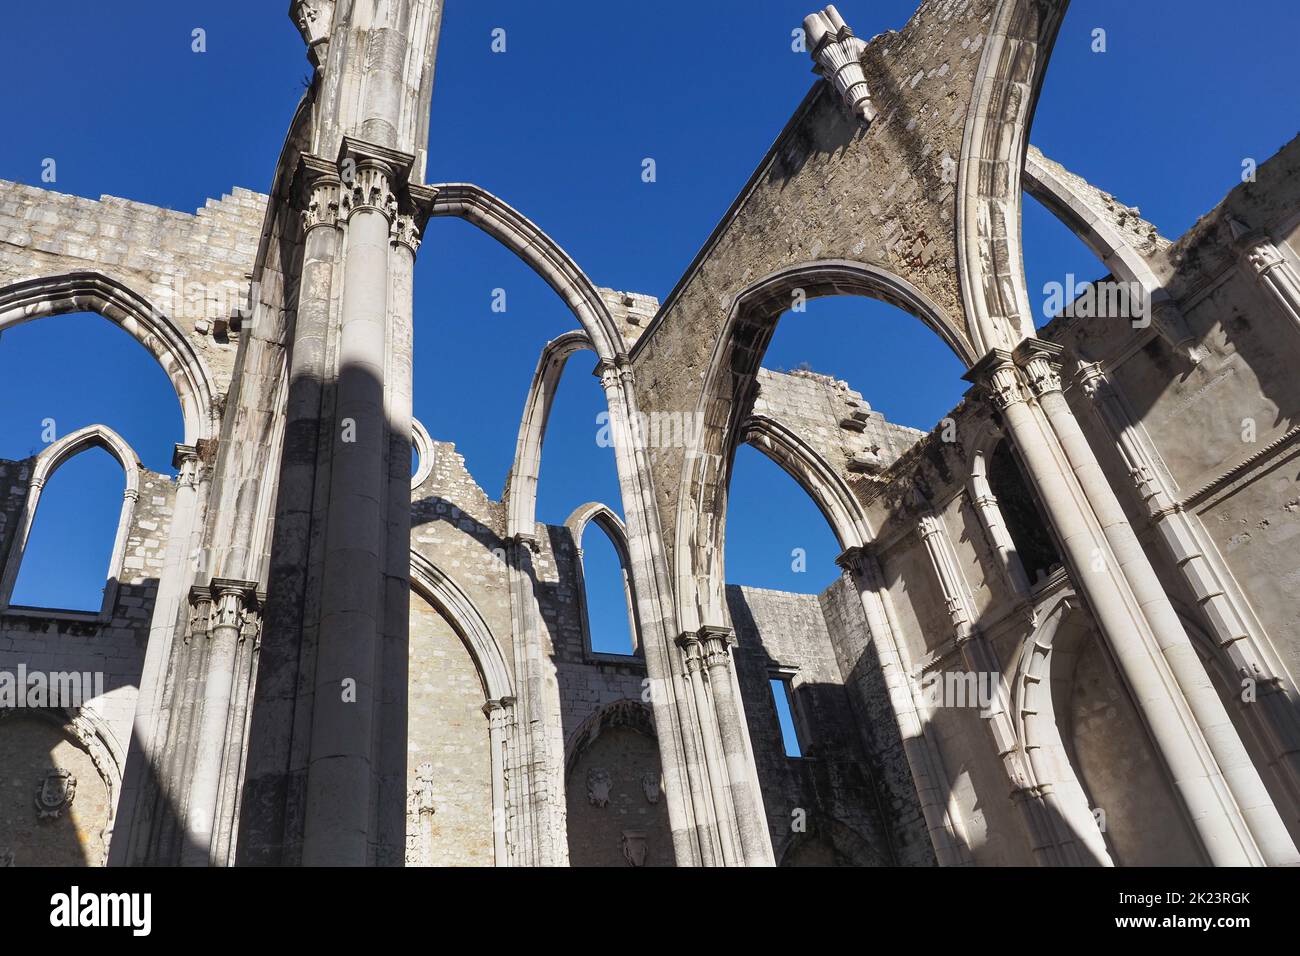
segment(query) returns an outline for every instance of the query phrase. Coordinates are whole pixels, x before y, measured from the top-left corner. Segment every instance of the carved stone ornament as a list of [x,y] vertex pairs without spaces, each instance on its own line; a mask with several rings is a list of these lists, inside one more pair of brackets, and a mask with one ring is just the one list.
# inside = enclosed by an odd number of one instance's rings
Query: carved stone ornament
[[640,781],[643,793],[648,803],[653,804],[657,804],[661,795],[661,783],[660,774],[655,771],[645,771],[641,774]]
[[865,123],[870,123],[876,115],[861,63],[861,57],[865,49],[865,43],[856,37],[833,5],[828,5],[823,11],[809,15],[804,21],[804,29],[808,48],[816,64],[815,70],[832,84],[850,110]]
[[623,856],[628,865],[634,867],[640,867],[644,865],[648,847],[646,830],[625,830],[622,832],[621,847]]
[[411,789],[408,800],[408,808],[411,813],[423,816],[435,814],[435,805],[433,784],[434,772],[432,764],[428,762],[423,762],[417,767],[415,784]]
[[53,769],[48,771],[37,787],[35,797],[35,802],[39,820],[56,819],[71,805],[75,797],[77,782],[72,773],[65,769]]
[[589,801],[594,807],[603,808],[609,804],[612,780],[610,773],[605,769],[600,767],[594,767],[587,773],[587,792]]

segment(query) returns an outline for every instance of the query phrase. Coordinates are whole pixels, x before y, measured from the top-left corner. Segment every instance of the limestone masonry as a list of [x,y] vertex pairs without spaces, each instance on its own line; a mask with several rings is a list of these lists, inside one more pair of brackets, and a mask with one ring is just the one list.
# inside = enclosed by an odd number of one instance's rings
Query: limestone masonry
[[[924,0],[903,30],[859,39],[831,6],[805,21],[815,83],[667,299],[599,287],[533,221],[478,185],[423,181],[441,0],[293,1],[313,72],[266,196],[238,189],[191,215],[105,196],[97,202],[0,181],[0,329],[63,312],[96,311],[135,337],[169,374],[184,413],[172,474],[156,474],[106,425],[83,428],[22,461],[0,461],[0,671],[102,672],[103,689],[69,706],[0,709],[0,806],[0,865],[16,865],[989,866],[1300,865],[1300,575],[1295,558],[1300,506],[1300,142],[1292,141],[1180,238],[1168,240],[1131,208],[1042,155],[1026,139],[1064,0]],[[501,500],[475,482],[453,444],[412,420],[412,284],[422,231],[432,216],[463,217],[511,249],[558,292],[577,324],[540,354]],[[933,330],[966,365],[970,391],[930,434],[886,422],[850,384],[811,372],[761,367],[776,321],[801,298],[849,294],[894,303]],[[64,462],[97,446],[121,463],[127,483],[103,608],[87,613],[13,605],[13,588],[45,480]],[[772,458],[813,498],[841,546],[840,575],[815,596],[727,586],[724,573],[726,503],[734,453],[745,442]],[[607,402],[622,501],[587,503],[561,526],[535,520],[546,420],[567,359],[591,351]],[[1099,283],[1036,332],[1020,256],[1020,206],[1026,191],[1057,215],[1143,304],[1141,316],[1114,315]],[[594,522],[621,558],[635,649],[625,656],[594,651],[585,598],[582,535]],[[789,699],[800,756],[789,756],[777,713]]]

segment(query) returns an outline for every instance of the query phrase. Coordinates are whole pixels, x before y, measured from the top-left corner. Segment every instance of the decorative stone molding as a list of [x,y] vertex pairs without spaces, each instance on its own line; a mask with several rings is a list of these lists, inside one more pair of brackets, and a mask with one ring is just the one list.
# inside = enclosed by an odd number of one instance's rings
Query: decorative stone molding
[[1300,275],[1266,233],[1259,229],[1253,229],[1238,219],[1229,216],[1228,224],[1242,264],[1255,278],[1262,288],[1293,324],[1300,328]]
[[76,794],[77,778],[67,769],[50,769],[37,786],[35,794],[35,805],[39,821],[59,818],[65,810],[71,807]]
[[588,771],[586,782],[588,799],[590,804],[598,808],[604,808],[609,804],[612,781],[609,771],[602,767],[593,767]]
[[1062,388],[1060,372],[1061,366],[1061,359],[1065,351],[1063,346],[1040,339],[1027,339],[1015,350],[1014,357],[1024,371],[1030,390],[1035,397],[1039,397],[1051,391],[1060,392]]
[[995,409],[1001,412],[1015,404],[1026,402],[1020,371],[1017,367],[1010,352],[994,348],[962,377],[979,386]]
[[831,83],[848,108],[865,123],[873,121],[876,115],[861,63],[866,44],[855,36],[833,5],[829,5],[821,11],[807,16],[803,24],[808,48],[816,64],[814,71]]
[[323,67],[327,59],[335,0],[291,0],[289,14],[308,47],[308,58],[316,67]]

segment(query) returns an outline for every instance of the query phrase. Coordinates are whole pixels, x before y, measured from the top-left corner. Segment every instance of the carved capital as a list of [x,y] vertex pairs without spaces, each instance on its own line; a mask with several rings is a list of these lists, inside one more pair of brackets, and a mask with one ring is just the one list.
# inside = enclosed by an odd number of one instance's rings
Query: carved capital
[[864,123],[870,123],[876,115],[861,62],[866,46],[864,42],[855,36],[833,5],[828,5],[824,10],[810,15],[804,19],[804,30],[809,51],[816,65],[814,71],[831,83],[847,107]]
[[711,625],[706,625],[699,630],[698,635],[702,650],[704,665],[709,668],[722,667],[729,667],[731,663],[730,647],[736,642],[731,628]]
[[172,466],[178,470],[177,482],[179,487],[197,487],[202,477],[203,462],[196,447],[177,443],[174,447]]
[[1103,366],[1098,362],[1080,362],[1077,367],[1076,378],[1079,385],[1088,397],[1095,400],[1099,399],[1100,395],[1109,384]]
[[1061,377],[1061,359],[1065,350],[1061,345],[1040,339],[1032,338],[1024,341],[1015,351],[1014,357],[1023,370],[1031,391],[1035,397],[1040,397],[1049,392],[1060,392],[1062,388]]
[[1000,349],[993,349],[964,375],[965,379],[978,385],[994,408],[1001,412],[1015,404],[1025,402],[1026,398],[1023,387],[1021,371],[1016,365],[1010,352]]
[[413,155],[344,136],[337,159],[338,175],[342,185],[340,212],[345,219],[360,211],[378,211],[393,221],[399,213],[398,193],[405,189],[414,163]]

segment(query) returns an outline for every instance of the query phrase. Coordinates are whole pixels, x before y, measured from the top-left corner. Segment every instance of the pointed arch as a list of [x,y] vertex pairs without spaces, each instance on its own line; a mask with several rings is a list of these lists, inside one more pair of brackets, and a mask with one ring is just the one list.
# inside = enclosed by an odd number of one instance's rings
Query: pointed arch
[[124,470],[125,487],[115,540],[107,571],[107,581],[100,610],[94,616],[101,622],[111,619],[119,585],[118,574],[122,564],[140,485],[140,462],[135,452],[123,438],[106,425],[96,424],[80,429],[51,444],[35,458],[25,501],[9,544],[0,581],[0,611],[10,611],[13,593],[44,486],[59,467],[78,454],[94,447],[102,448],[115,458]]
[[751,445],[777,464],[801,486],[818,507],[837,538],[841,551],[866,545],[873,535],[864,511],[844,480],[815,450],[781,422],[764,415],[751,415],[740,426],[740,441]]
[[735,448],[740,442],[740,423],[751,414],[757,371],[781,315],[789,309],[797,294],[805,300],[837,295],[857,295],[886,302],[914,316],[939,336],[968,368],[977,358],[941,307],[912,284],[891,271],[869,263],[850,260],[818,260],[786,267],[755,281],[735,295],[711,355],[695,413],[702,425],[683,459],[673,552],[680,632],[697,631],[704,624],[723,624],[725,618],[722,559],[726,495]]
[[448,620],[466,643],[481,674],[488,702],[512,701],[515,697],[512,681],[500,645],[477,607],[465,592],[447,575],[419,552],[411,550],[411,579],[413,588]]
[[538,226],[503,200],[477,185],[466,183],[448,183],[432,186],[437,195],[432,208],[432,216],[453,216],[461,218],[481,229],[511,250],[551,286],[567,304],[590,339],[592,347],[601,359],[610,361],[626,351],[621,332],[595,286],[569,255]]
[[38,319],[65,313],[87,311],[97,313],[120,327],[143,345],[158,362],[172,383],[180,403],[184,424],[184,444],[189,445],[214,437],[217,427],[214,405],[216,390],[210,370],[185,334],[172,320],[142,296],[119,281],[96,271],[80,271],[26,280],[0,288],[0,331]]
[[536,522],[536,503],[543,445],[553,403],[568,360],[575,352],[593,349],[590,337],[584,330],[572,330],[550,341],[543,347],[525,403],[509,482],[507,536],[513,538],[521,534],[530,537],[534,534]]
[[624,595],[633,654],[644,653],[627,530],[623,522],[608,506],[598,502],[590,502],[577,507],[565,522],[577,549],[576,577],[583,599],[580,606],[585,648],[589,654],[596,655],[610,652],[598,652],[593,649],[590,624],[582,543],[588,524],[595,523],[612,543],[620,564],[624,586]]

